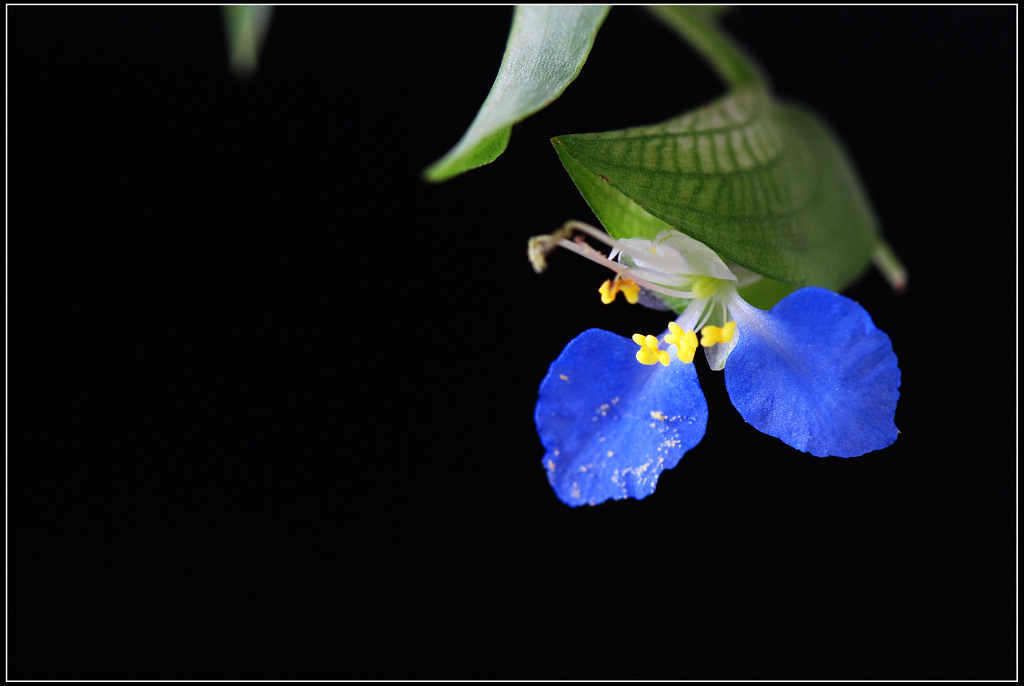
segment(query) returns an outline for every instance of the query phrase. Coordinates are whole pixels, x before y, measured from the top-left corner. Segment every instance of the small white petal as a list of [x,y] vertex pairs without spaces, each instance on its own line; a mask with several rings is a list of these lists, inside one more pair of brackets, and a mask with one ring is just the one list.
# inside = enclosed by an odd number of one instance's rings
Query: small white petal
[[654,243],[659,253],[668,248],[677,256],[682,265],[677,273],[707,276],[724,280],[737,281],[736,277],[721,258],[711,249],[699,241],[676,231],[662,231],[655,239]]
[[718,344],[704,348],[705,355],[707,359],[709,366],[712,370],[719,371],[725,367],[726,361],[729,355],[735,347],[741,335],[741,328],[739,326],[729,342],[722,344]]

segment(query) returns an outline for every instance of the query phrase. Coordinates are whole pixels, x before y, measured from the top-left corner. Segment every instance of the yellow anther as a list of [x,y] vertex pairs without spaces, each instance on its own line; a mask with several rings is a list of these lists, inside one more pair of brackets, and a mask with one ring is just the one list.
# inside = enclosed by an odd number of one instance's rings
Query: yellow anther
[[709,347],[716,344],[725,343],[731,341],[734,335],[736,327],[736,322],[729,322],[723,327],[719,327],[712,325],[704,326],[701,332],[702,336],[700,344],[705,347]]
[[609,304],[613,302],[620,291],[623,293],[626,299],[629,304],[636,304],[639,299],[639,287],[636,283],[629,279],[621,279],[617,278],[613,280],[606,280],[599,289],[602,303]]
[[679,325],[674,322],[670,322],[668,326],[671,333],[667,335],[663,341],[667,344],[675,344],[677,347],[677,356],[679,360],[685,363],[692,363],[698,344],[698,340],[695,332],[691,331],[684,331]]
[[619,290],[621,291],[629,304],[638,304],[640,288],[634,281],[627,279],[621,279],[617,281]]
[[652,365],[659,362],[666,367],[669,363],[670,359],[668,351],[659,349],[659,342],[656,336],[650,335],[645,336],[638,333],[632,336],[632,340],[641,347],[636,354],[637,361],[645,365]]
[[612,280],[605,280],[602,284],[599,289],[601,296],[601,302],[604,304],[609,304],[614,301],[618,290],[613,284]]

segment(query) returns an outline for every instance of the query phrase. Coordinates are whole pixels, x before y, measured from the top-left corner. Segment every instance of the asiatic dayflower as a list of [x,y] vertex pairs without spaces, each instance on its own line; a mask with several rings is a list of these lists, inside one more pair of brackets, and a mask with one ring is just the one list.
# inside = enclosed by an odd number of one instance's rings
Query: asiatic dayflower
[[[660,336],[636,334],[630,339],[599,329],[588,329],[571,341],[552,364],[540,387],[534,420],[546,452],[542,462],[558,498],[570,505],[597,504],[610,499],[643,498],[654,492],[660,472],[671,468],[704,437],[709,412],[692,362],[697,348],[703,346],[710,368],[724,371],[726,389],[734,406],[747,423],[799,450],[818,456],[852,457],[889,446],[896,440],[895,411],[901,374],[888,336],[875,327],[868,313],[855,301],[823,288],[807,287],[792,292],[767,312],[751,306],[738,294],[738,288],[761,277],[722,260],[711,248],[677,231],[667,229],[655,237],[615,240],[583,222],[568,222],[558,233],[531,239],[530,257],[539,272],[548,252],[562,246],[611,269],[616,274],[599,288],[603,303],[611,303],[620,291],[630,303],[642,302],[664,310],[666,300],[681,311]],[[579,238],[568,240],[575,229],[611,246],[608,258]]]

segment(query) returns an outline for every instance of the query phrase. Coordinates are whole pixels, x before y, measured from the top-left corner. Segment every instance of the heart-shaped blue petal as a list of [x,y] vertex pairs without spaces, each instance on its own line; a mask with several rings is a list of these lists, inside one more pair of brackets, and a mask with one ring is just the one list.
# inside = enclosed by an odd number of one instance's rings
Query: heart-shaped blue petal
[[674,359],[669,365],[641,365],[636,359],[637,346],[629,339],[598,329],[589,329],[572,340],[552,364],[540,388],[535,420],[546,454],[543,460],[550,482],[560,500],[570,505],[597,504],[609,499],[642,498],[654,492],[661,471],[674,467],[685,452],[697,445],[705,433],[708,409],[693,366]]
[[866,311],[853,300],[821,288],[802,288],[783,299],[768,313],[734,299],[729,310],[739,324],[739,339],[725,366],[725,383],[732,402],[744,419],[756,428],[800,450],[818,456],[853,457],[891,445],[899,434],[893,418],[899,394],[900,372],[888,335],[877,329]]

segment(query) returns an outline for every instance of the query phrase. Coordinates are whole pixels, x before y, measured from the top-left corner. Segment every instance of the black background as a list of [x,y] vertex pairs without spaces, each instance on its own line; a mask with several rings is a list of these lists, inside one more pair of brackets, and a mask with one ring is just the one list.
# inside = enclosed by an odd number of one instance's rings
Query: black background
[[227,71],[221,13],[212,7],[8,7],[8,676],[15,679],[708,678],[1014,679],[1016,671],[1015,7],[740,8],[726,26],[763,63],[779,95],[811,104],[831,121],[851,150],[890,242],[910,268],[910,287],[899,297],[872,271],[848,291],[891,337],[903,373],[896,445],[855,459],[817,459],[747,427],[728,401],[721,377],[698,364],[710,411],[707,435],[646,499],[572,510],[548,487],[532,420],[537,385],[564,344],[583,329],[662,330],[664,315],[598,303],[599,267],[559,254],[548,274],[535,276],[524,255],[527,237],[591,215],[547,141],[552,136],[658,122],[717,97],[723,87],[690,49],[639,8],[613,9],[580,76],[554,105],[515,127],[508,151],[494,163],[441,185],[424,184],[419,173],[459,140],[497,72],[513,11],[508,7],[278,8],[255,80],[236,82]]

